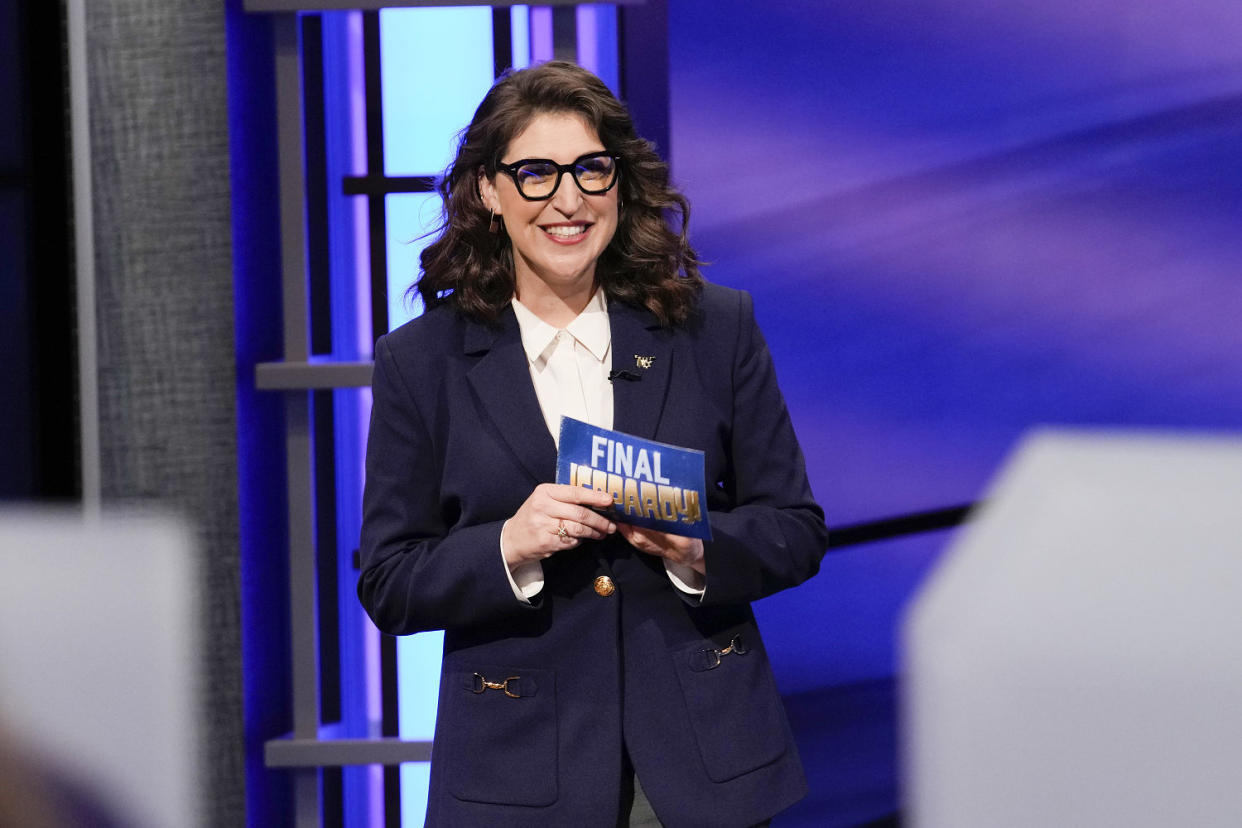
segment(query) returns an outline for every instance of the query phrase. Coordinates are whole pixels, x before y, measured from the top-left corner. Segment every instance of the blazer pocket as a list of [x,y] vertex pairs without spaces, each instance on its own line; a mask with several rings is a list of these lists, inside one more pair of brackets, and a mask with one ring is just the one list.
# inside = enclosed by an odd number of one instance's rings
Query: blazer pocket
[[481,666],[473,672],[457,671],[445,674],[443,681],[448,682],[443,695],[446,709],[440,718],[438,746],[443,744],[446,783],[451,794],[459,800],[502,805],[548,806],[558,798],[558,750],[555,673],[548,670],[516,669]]
[[713,782],[724,782],[775,761],[788,750],[788,732],[784,712],[766,654],[756,628],[748,627],[733,632],[719,641],[707,640],[678,649],[673,654],[689,717],[707,775]]

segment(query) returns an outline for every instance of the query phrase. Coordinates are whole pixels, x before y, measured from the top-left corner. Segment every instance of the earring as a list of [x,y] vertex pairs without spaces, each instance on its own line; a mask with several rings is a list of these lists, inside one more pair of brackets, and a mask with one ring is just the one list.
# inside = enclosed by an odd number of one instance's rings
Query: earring
[[495,214],[495,209],[493,208],[490,215],[488,229],[490,233],[495,234],[499,233],[500,223]]

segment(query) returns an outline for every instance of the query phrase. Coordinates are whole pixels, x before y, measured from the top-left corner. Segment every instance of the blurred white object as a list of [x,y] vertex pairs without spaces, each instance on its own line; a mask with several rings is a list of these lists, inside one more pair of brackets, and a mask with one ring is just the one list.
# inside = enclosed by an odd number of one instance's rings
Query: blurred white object
[[1242,438],[1046,431],[1024,441],[979,511],[916,597],[905,624],[905,753],[907,822],[919,828],[1024,828],[1215,826],[1237,828],[1242,816]]
[[187,528],[173,519],[147,516],[86,520],[78,513],[50,510],[20,511],[9,508],[0,511],[0,726],[36,755],[100,792],[124,819],[145,826],[190,826],[199,823],[198,763],[201,746],[197,670],[199,659],[195,545]]

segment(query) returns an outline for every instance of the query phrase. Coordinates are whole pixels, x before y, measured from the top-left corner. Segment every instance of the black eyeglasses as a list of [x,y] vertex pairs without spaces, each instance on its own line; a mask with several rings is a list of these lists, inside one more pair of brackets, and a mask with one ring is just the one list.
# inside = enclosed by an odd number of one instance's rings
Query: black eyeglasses
[[512,178],[520,195],[526,200],[533,201],[549,199],[556,193],[564,173],[569,172],[583,193],[595,195],[605,193],[615,185],[618,179],[618,163],[616,158],[608,152],[596,152],[581,156],[571,163],[562,165],[548,159],[524,159],[508,164],[497,164],[497,170],[506,174]]

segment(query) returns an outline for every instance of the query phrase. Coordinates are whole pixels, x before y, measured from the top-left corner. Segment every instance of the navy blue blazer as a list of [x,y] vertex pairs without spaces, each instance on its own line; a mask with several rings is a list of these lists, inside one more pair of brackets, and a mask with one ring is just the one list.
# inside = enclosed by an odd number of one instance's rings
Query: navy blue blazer
[[[666,826],[745,826],[764,820],[796,801],[806,792],[803,773],[749,602],[801,582],[815,574],[828,541],[822,513],[811,494],[802,457],[748,293],[707,284],[690,319],[674,329],[661,327],[649,312],[610,301],[613,368],[635,372],[640,380],[614,382],[615,429],[704,451],[712,538],[706,545],[706,593],[701,601],[673,588],[660,559],[635,551],[618,535],[557,553],[543,562],[545,586],[529,605],[514,597],[498,550],[501,527],[539,483],[554,481],[556,448],[541,413],[511,307],[490,327],[464,317],[446,305],[435,309],[377,341],[361,545],[360,600],[380,630],[397,635],[444,628],[445,643],[427,825],[581,826],[612,825],[618,811],[623,741],[650,802]],[[598,575],[611,576],[616,592],[600,596],[592,586]],[[654,357],[648,369],[637,368],[635,356]]]

